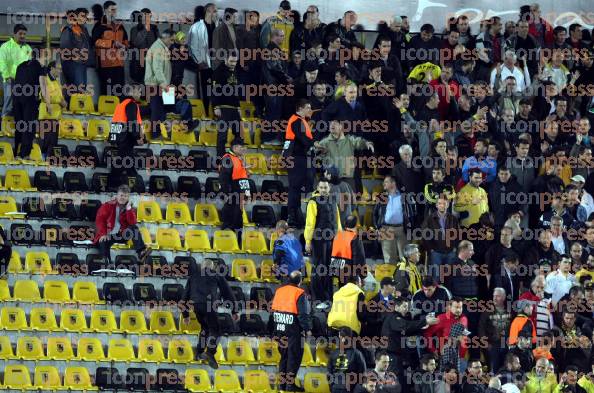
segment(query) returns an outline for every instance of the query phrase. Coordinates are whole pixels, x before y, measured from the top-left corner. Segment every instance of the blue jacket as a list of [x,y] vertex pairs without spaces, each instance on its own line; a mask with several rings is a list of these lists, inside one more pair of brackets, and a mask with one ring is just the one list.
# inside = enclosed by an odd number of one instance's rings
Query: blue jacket
[[300,271],[304,265],[301,242],[291,234],[285,234],[277,239],[274,244],[273,251],[273,262],[279,267],[279,271],[284,275],[287,275],[296,270]]
[[487,157],[479,161],[477,159],[475,156],[470,156],[464,161],[462,169],[462,175],[464,182],[469,183],[469,170],[473,168],[479,168],[486,176],[486,182],[489,183],[495,180],[497,175],[497,164],[495,160],[490,157]]

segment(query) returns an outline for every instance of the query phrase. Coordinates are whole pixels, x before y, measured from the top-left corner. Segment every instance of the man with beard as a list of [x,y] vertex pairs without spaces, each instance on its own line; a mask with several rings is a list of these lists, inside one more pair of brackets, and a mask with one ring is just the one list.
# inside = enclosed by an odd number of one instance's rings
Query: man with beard
[[487,390],[487,386],[484,379],[481,361],[477,359],[471,359],[468,363],[468,368],[466,374],[463,378],[462,383],[462,393],[485,393]]
[[582,277],[587,276],[589,276],[592,281],[594,281],[594,254],[590,253],[588,256],[586,265],[581,268],[576,274],[576,281],[581,282]]
[[441,43],[439,39],[434,34],[434,27],[430,24],[421,25],[420,34],[413,37],[408,44],[406,48],[406,59],[408,59],[408,70],[412,69],[416,66],[426,61],[438,65],[439,63],[439,50]]
[[590,356],[590,349],[592,345],[588,337],[584,335],[582,330],[576,323],[576,313],[572,310],[566,309],[561,315],[560,321],[558,325],[554,327],[552,331],[556,338],[554,347],[552,349],[552,353],[560,370],[566,370],[570,367],[576,367],[582,370],[586,370],[589,364],[588,360]]
[[431,236],[422,240],[426,250],[430,250],[429,257],[429,269],[428,274],[435,278],[442,279],[439,269],[441,265],[445,265],[451,263],[455,258],[455,249],[460,229],[458,218],[449,212],[450,201],[445,194],[440,194],[436,203],[436,208],[431,210],[425,217],[424,221],[420,228],[431,230]]
[[521,187],[523,192],[527,193],[531,190],[532,184],[536,176],[535,165],[534,161],[529,156],[530,142],[526,139],[520,137],[514,145],[516,156],[508,159],[508,165],[509,170]]
[[430,81],[429,85],[433,87],[433,91],[437,93],[439,97],[439,102],[438,106],[439,118],[441,121],[448,120],[453,120],[455,116],[451,109],[453,104],[460,96],[461,89],[456,80],[452,78],[454,73],[454,66],[452,62],[446,62],[441,68],[441,73],[439,78]]
[[446,307],[451,298],[451,294],[447,288],[438,284],[438,282],[433,277],[427,276],[422,279],[422,286],[412,297],[411,312],[415,315],[427,315],[432,313],[438,316],[446,312]]
[[509,226],[503,226],[500,231],[499,242],[492,245],[487,249],[485,256],[485,263],[487,264],[489,275],[492,275],[500,269],[501,261],[508,256],[517,255],[519,252],[517,245],[513,243],[513,228]]
[[495,160],[490,157],[486,156],[488,144],[486,139],[478,138],[474,146],[474,155],[466,159],[463,164],[462,171],[463,180],[468,183],[469,179],[469,173],[470,169],[477,168],[483,173],[485,174],[485,181],[489,184],[494,181],[497,175],[497,164]]
[[536,361],[534,369],[528,373],[525,388],[525,393],[535,393],[539,392],[546,393],[553,393],[557,384],[555,374],[549,372],[549,360],[545,358],[541,358]]
[[571,258],[566,255],[562,255],[559,262],[558,269],[555,271],[548,274],[546,278],[545,292],[552,294],[552,299],[553,305],[556,305],[562,297],[568,293],[571,288],[576,282],[574,275],[571,272]]
[[[488,193],[490,206],[490,210],[493,214],[495,218],[495,228],[498,229],[503,227],[507,218],[512,211],[518,207],[515,203],[517,204],[522,193],[522,189],[514,177],[512,177],[509,168],[503,166],[498,168],[497,175],[497,179],[490,185]],[[524,214],[527,214],[527,205],[524,204],[520,206]]]
[[492,291],[495,288],[503,288],[506,292],[508,301],[514,301],[518,299],[520,283],[520,281],[517,270],[519,264],[518,255],[514,253],[506,256],[502,258],[501,263],[498,269],[496,269],[490,280],[490,287]]
[[469,172],[469,181],[458,193],[456,197],[456,201],[453,209],[460,214],[460,222],[462,227],[469,227],[479,222],[482,215],[489,212],[488,199],[487,193],[481,186],[483,180],[482,173],[479,168],[472,168]]
[[388,393],[400,393],[402,388],[394,372],[389,371],[390,365],[390,357],[388,353],[382,350],[375,353],[375,368],[371,371],[377,379],[377,392]]
[[493,371],[498,370],[501,365],[503,358],[507,352],[506,337],[511,321],[511,314],[507,306],[506,299],[506,291],[502,288],[498,287],[493,290],[493,306],[488,310],[483,311],[479,320],[478,335],[481,337],[486,337],[488,346],[486,352],[484,352],[485,358],[489,360],[489,368]]
[[[522,259],[524,266],[522,267],[523,271],[532,272],[537,271],[540,265],[540,261],[547,260],[554,264],[558,262],[561,256],[556,252],[552,246],[552,237],[549,229],[545,229],[540,232],[537,240],[533,242],[533,246],[528,248]],[[530,283],[530,276],[524,276],[522,281],[524,287],[528,287]]]

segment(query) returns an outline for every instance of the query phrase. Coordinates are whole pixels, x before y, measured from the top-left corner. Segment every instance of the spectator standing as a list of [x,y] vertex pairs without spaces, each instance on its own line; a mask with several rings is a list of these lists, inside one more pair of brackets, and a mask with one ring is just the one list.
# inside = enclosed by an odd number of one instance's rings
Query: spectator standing
[[[448,302],[448,311],[436,317],[437,321],[424,332],[426,347],[430,352],[438,352],[445,341],[449,336],[451,328],[455,323],[460,323],[466,328],[468,328],[468,320],[466,316],[462,314],[463,310],[463,298],[455,297]],[[464,358],[467,351],[467,346],[464,342],[460,348],[460,358]]]
[[395,283],[392,277],[383,277],[380,282],[380,289],[376,295],[367,302],[367,321],[364,327],[362,336],[369,337],[379,337],[381,334],[381,328],[386,317],[394,311],[394,300],[398,297],[395,291]]
[[[488,390],[487,386],[484,379],[481,361],[476,359],[471,359],[468,363],[468,368],[462,380],[462,393],[489,393],[494,392]],[[499,386],[501,386],[501,382],[497,381]]]
[[511,316],[506,299],[506,291],[502,288],[498,287],[493,290],[493,306],[488,310],[481,311],[478,330],[479,337],[486,337],[488,346],[484,354],[489,363],[489,369],[494,372],[500,368],[507,351],[507,334],[509,330],[511,322]]
[[357,275],[363,279],[367,276],[367,266],[365,260],[365,253],[361,236],[357,230],[357,218],[353,216],[348,216],[344,223],[344,230],[337,232],[332,243],[332,247],[330,267],[331,274],[337,276],[339,280],[339,285],[344,285]]
[[346,48],[351,49],[358,41],[354,32],[352,28],[356,25],[358,16],[354,11],[350,10],[344,13],[342,18],[335,22],[329,24],[326,28],[325,34],[326,38],[333,35],[339,38],[342,45]]
[[132,80],[139,83],[144,83],[145,77],[145,60],[147,56],[147,52],[157,40],[160,36],[157,25],[151,23],[152,12],[149,8],[144,8],[140,11],[140,15],[136,25],[131,28],[130,33],[130,49],[131,55],[129,65],[129,73]]
[[425,276],[422,281],[422,288],[412,295],[411,311],[415,316],[416,314],[425,315],[432,313],[438,316],[446,312],[448,302],[450,301],[451,297],[450,291],[445,287],[441,285],[431,276]]
[[463,227],[468,227],[479,222],[479,219],[482,214],[489,211],[488,200],[488,196],[485,190],[481,186],[483,179],[481,170],[478,168],[474,168],[469,171],[469,182],[457,193],[454,210],[460,213],[460,222]]
[[328,313],[327,322],[328,327],[335,329],[347,328],[358,335],[361,333],[362,323],[366,321],[367,317],[367,311],[365,305],[365,296],[361,286],[361,280],[359,276],[352,276],[347,284],[338,289],[333,295],[332,302],[332,307]]
[[[221,213],[222,225],[222,229],[240,230],[243,226],[243,216],[242,214],[246,200],[251,197],[251,193],[250,186],[248,181],[249,175],[244,162],[244,155],[246,150],[243,140],[236,137],[231,143],[231,148],[229,152],[223,155],[219,169],[219,179],[221,186],[221,191],[225,196],[225,204]],[[239,233],[239,239],[242,233]]]
[[100,82],[100,89],[101,95],[112,95],[121,96],[123,87],[125,83],[125,76],[124,63],[127,49],[129,45],[128,36],[123,24],[116,21],[117,13],[117,6],[115,2],[108,0],[103,4],[103,14],[94,26],[92,33],[91,44],[95,47],[97,58],[97,69]]
[[188,43],[191,56],[198,69],[196,86],[199,87],[200,97],[203,101],[205,110],[208,110],[210,102],[207,92],[207,89],[210,84],[210,79],[212,75],[211,50],[213,47],[213,41],[214,31],[218,23],[216,4],[209,3],[204,6],[204,15],[201,19],[200,10],[197,6],[195,12],[195,22],[190,28],[188,34]]
[[403,252],[404,258],[396,265],[395,280],[396,289],[401,292],[402,296],[409,298],[421,288],[422,284],[421,274],[419,272],[421,254],[418,245],[413,243],[405,245]]
[[531,318],[533,307],[532,301],[523,299],[516,302],[515,306],[517,313],[516,317],[511,322],[508,340],[508,343],[510,347],[518,344],[519,336],[530,336],[534,344],[536,341],[536,330]]
[[230,52],[234,51],[238,48],[237,41],[237,33],[235,25],[237,21],[237,10],[233,8],[226,8],[224,11],[223,22],[218,25],[213,32],[212,47],[214,54],[213,63],[212,61],[213,69],[216,71],[219,65],[223,64],[228,57]]
[[362,353],[358,350],[351,331],[349,328],[344,327],[339,330],[339,343],[338,348],[331,353],[328,360],[328,375],[331,376],[331,392],[335,393],[355,392],[355,388],[366,372],[366,364]]
[[555,306],[561,298],[568,293],[571,288],[576,282],[575,277],[571,272],[571,258],[566,255],[562,255],[559,262],[559,266],[557,270],[548,274],[546,278],[545,292],[552,294],[552,302]]
[[446,194],[440,194],[436,202],[436,209],[432,209],[427,212],[423,223],[421,226],[425,231],[430,229],[430,235],[423,239],[424,248],[429,251],[429,261],[428,274],[434,278],[441,279],[441,266],[452,263],[456,257],[455,249],[460,230],[458,218],[451,214],[449,210],[450,203],[449,198]]
[[3,82],[3,97],[2,118],[12,113],[12,86],[16,75],[17,67],[22,63],[30,59],[32,51],[31,47],[26,43],[27,33],[27,28],[21,24],[16,24],[13,29],[13,37],[0,46],[0,72]]
[[70,87],[74,87],[73,92],[85,93],[87,85],[87,65],[95,63],[93,57],[95,53],[91,45],[91,38],[85,25],[87,22],[88,10],[84,8],[80,8],[74,11],[75,14],[72,23],[65,25],[61,32],[60,39],[61,61],[65,82]]
[[291,5],[289,1],[285,0],[280,2],[279,9],[276,15],[269,17],[262,26],[260,37],[260,47],[268,47],[269,43],[273,39],[272,35],[275,30],[283,32],[282,36],[276,44],[278,47],[288,55],[290,47],[290,40],[291,34],[294,29],[294,23],[291,17]]
[[304,265],[301,242],[294,236],[293,232],[289,227],[286,221],[281,220],[276,223],[276,230],[277,238],[274,243],[272,253],[276,278],[282,281],[293,271],[303,271]]
[[55,61],[51,61],[47,66],[44,75],[40,77],[41,103],[39,109],[39,134],[41,141],[41,152],[44,157],[48,157],[52,155],[53,147],[57,144],[58,140],[59,119],[61,119],[62,111],[66,109],[67,105],[62,92],[62,85],[60,82],[60,73],[61,69]]

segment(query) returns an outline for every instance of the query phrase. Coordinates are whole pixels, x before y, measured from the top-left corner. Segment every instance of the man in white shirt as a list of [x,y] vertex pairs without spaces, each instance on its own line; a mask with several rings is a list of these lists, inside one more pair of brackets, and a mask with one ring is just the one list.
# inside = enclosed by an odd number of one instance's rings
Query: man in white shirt
[[553,248],[561,255],[565,254],[569,254],[569,250],[568,243],[567,244],[563,235],[564,230],[563,225],[563,218],[557,215],[553,215],[550,221],[551,233],[551,237]]
[[492,70],[490,78],[490,85],[495,91],[499,90],[502,84],[509,76],[513,76],[516,81],[516,92],[523,92],[530,84],[530,79],[529,72],[525,66],[523,70],[516,66],[515,67],[516,59],[516,54],[511,49],[505,52],[504,60],[502,65],[498,65]]
[[575,276],[570,273],[571,267],[571,259],[568,255],[563,255],[560,260],[558,269],[555,271],[548,274],[546,278],[545,287],[545,292],[552,294],[552,301],[554,305],[565,295],[568,293],[572,286],[576,284]]

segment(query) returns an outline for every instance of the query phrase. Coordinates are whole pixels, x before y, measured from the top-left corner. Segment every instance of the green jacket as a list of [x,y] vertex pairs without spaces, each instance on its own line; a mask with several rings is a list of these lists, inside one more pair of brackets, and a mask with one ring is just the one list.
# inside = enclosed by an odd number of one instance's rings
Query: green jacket
[[19,45],[12,37],[11,39],[0,46],[0,75],[4,81],[9,78],[15,79],[17,66],[30,59],[32,50],[28,44]]
[[363,150],[367,149],[367,140],[353,135],[344,135],[344,137],[338,140],[334,139],[332,135],[328,135],[319,142],[320,146],[326,150],[324,154],[325,160],[323,161],[334,166],[338,169],[340,178],[353,178],[356,165],[354,155],[356,150]]
[[585,375],[578,380],[577,384],[583,388],[588,393],[594,393],[594,382],[593,382]]
[[554,374],[548,373],[545,378],[539,379],[536,375],[534,370],[527,374],[527,381],[523,389],[522,388],[522,393],[553,393],[557,385],[556,378]]
[[171,80],[172,70],[170,58],[170,53],[168,48],[161,39],[157,39],[152,45],[146,54],[145,67],[145,77],[144,81],[146,86],[158,86],[162,84],[170,84]]

